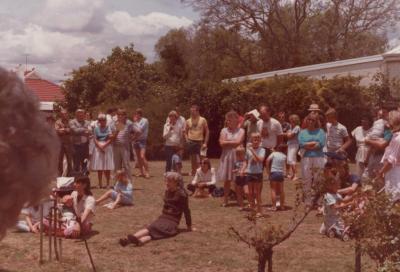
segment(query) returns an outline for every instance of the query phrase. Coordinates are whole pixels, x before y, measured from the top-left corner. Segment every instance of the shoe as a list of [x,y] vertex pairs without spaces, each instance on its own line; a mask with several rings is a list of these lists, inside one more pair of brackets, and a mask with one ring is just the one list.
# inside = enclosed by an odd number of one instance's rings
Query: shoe
[[273,207],[275,206],[271,207],[268,207],[267,210],[272,211],[277,211],[277,207]]
[[141,243],[137,237],[133,235],[128,235],[127,238],[131,244],[132,243],[135,244],[137,246],[139,246]]
[[255,216],[256,218],[260,218],[264,216],[259,212],[257,212]]
[[221,207],[227,207],[229,205],[227,203],[223,203],[222,202]]
[[150,179],[150,175],[149,174],[145,174],[147,175],[144,175],[145,180],[146,179]]
[[122,247],[126,247],[129,243],[130,245],[130,241],[126,238],[121,238],[119,239],[119,243]]

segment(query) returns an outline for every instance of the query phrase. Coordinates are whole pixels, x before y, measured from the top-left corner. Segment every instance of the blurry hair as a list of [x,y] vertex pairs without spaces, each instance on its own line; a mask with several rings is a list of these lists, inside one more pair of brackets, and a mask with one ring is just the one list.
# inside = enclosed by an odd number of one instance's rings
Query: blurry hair
[[143,116],[143,110],[141,108],[137,108],[139,109],[136,109],[135,113],[141,116]]
[[100,113],[99,115],[98,113],[98,118],[96,119],[101,120],[106,120],[106,115],[104,113]]
[[246,153],[246,149],[241,145],[239,145],[235,150],[235,151],[237,155],[240,154],[245,154]]
[[85,185],[85,187],[84,191],[85,195],[92,195],[92,193],[90,189],[91,185],[90,184],[90,178],[87,176],[78,176],[80,177],[76,177],[74,182],[77,183]]
[[8,72],[0,68],[0,103],[1,107],[0,116],[1,125],[0,130],[0,208],[0,239],[4,236],[6,228],[14,226],[22,207],[25,205],[33,206],[38,204],[42,197],[49,193],[49,182],[56,177],[57,169],[57,159],[59,147],[59,141],[53,128],[47,124],[42,114],[39,110],[39,105],[31,90],[28,90],[22,81],[18,79],[15,73]]
[[393,131],[399,131],[400,129],[400,112],[396,110],[394,110],[389,112],[388,119],[390,125]]
[[208,169],[211,169],[211,163],[209,159],[207,158],[203,158],[201,162],[202,164],[206,164],[208,167]]
[[226,113],[225,117],[226,121],[228,119],[238,119],[239,117],[238,113],[235,111],[228,111],[230,112]]
[[253,132],[253,134],[252,132],[250,136],[251,138],[252,139],[257,137],[261,138],[261,134],[258,132]]
[[178,117],[178,113],[174,110],[173,110],[169,112],[168,116],[173,116]]
[[294,124],[299,125],[300,125],[300,119],[298,115],[294,114],[293,114],[289,116],[289,121],[292,121]]

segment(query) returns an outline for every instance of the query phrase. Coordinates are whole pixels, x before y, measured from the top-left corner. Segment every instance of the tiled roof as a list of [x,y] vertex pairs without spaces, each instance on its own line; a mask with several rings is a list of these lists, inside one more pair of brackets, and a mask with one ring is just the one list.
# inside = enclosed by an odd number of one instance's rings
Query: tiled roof
[[25,83],[28,87],[39,99],[40,102],[52,102],[62,100],[64,99],[64,96],[59,86],[51,82],[46,80],[40,79],[25,78]]

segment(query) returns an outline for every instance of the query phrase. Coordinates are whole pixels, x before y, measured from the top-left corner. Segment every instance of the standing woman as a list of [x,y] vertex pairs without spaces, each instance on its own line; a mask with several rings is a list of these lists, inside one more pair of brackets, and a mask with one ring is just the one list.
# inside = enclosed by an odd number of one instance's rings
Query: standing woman
[[324,168],[325,160],[323,151],[326,141],[326,135],[323,129],[320,128],[318,116],[313,115],[309,114],[306,119],[306,128],[300,132],[298,137],[300,149],[301,148],[305,150],[301,163],[303,184],[303,189],[305,198],[305,202],[306,206],[311,207],[312,201],[311,188],[318,180],[320,172]]
[[297,154],[299,148],[298,135],[300,132],[300,119],[298,115],[293,114],[289,116],[290,128],[285,134],[287,139],[287,164],[289,165],[289,169],[291,172],[291,176],[289,172],[287,174],[291,180],[297,180],[296,172]]
[[171,111],[168,116],[168,121],[164,124],[163,137],[165,141],[165,147],[164,145],[166,160],[166,172],[170,172],[172,169],[172,157],[181,144],[183,140],[184,134],[184,128],[182,124],[178,123],[178,113],[175,111]]
[[365,169],[365,162],[367,158],[368,151],[368,147],[366,146],[365,139],[367,135],[370,130],[372,123],[372,118],[368,116],[364,116],[361,120],[361,125],[355,128],[351,133],[352,137],[355,139],[357,147],[357,152],[355,157],[356,167],[356,171],[358,176],[361,177]]
[[92,219],[94,215],[95,209],[95,199],[92,194],[90,190],[90,178],[85,176],[75,178],[74,186],[75,190],[71,194],[73,201],[73,207],[77,218],[77,222],[76,222],[70,235],[73,238],[77,238],[83,235],[90,233],[93,224]]
[[99,187],[103,189],[102,177],[103,179],[103,171],[106,178],[106,187],[109,187],[110,183],[110,172],[114,170],[114,166],[113,149],[111,144],[113,140],[113,134],[110,125],[107,125],[107,119],[105,114],[99,114],[98,119],[98,126],[94,127],[94,134],[93,139],[95,147],[94,147],[92,156],[90,164],[90,171],[97,171],[98,175]]
[[378,173],[378,177],[384,178],[385,182],[385,189],[386,193],[390,196],[391,200],[395,202],[400,200],[400,112],[396,110],[389,112],[389,124],[393,134],[392,139],[389,144],[386,148],[382,159],[383,165],[381,169]]
[[228,202],[228,198],[231,187],[231,181],[235,179],[233,171],[235,166],[236,158],[236,153],[235,149],[243,143],[244,137],[244,131],[242,128],[238,128],[239,116],[235,111],[231,111],[226,114],[225,119],[226,127],[222,129],[220,135],[219,142],[222,148],[222,152],[218,172],[218,176],[219,180],[224,181],[224,201],[222,205],[223,207],[227,206]]
[[188,196],[185,190],[181,187],[183,183],[181,175],[175,172],[166,172],[165,177],[166,189],[164,197],[164,204],[161,216],[147,227],[140,230],[133,235],[128,235],[127,238],[121,238],[119,242],[121,246],[126,246],[131,243],[135,244],[136,246],[140,246],[152,240],[162,239],[172,237],[178,234],[178,227],[182,216],[184,214],[188,232],[192,230],[192,223],[188,200]]

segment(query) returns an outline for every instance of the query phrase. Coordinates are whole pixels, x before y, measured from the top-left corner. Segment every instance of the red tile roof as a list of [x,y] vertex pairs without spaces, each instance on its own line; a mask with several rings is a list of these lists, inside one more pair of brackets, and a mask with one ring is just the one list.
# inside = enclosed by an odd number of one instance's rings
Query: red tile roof
[[57,101],[65,99],[64,98],[64,96],[59,86],[49,81],[41,79],[37,79],[25,78],[25,83],[28,87],[39,99],[39,101],[44,102],[53,102]]

